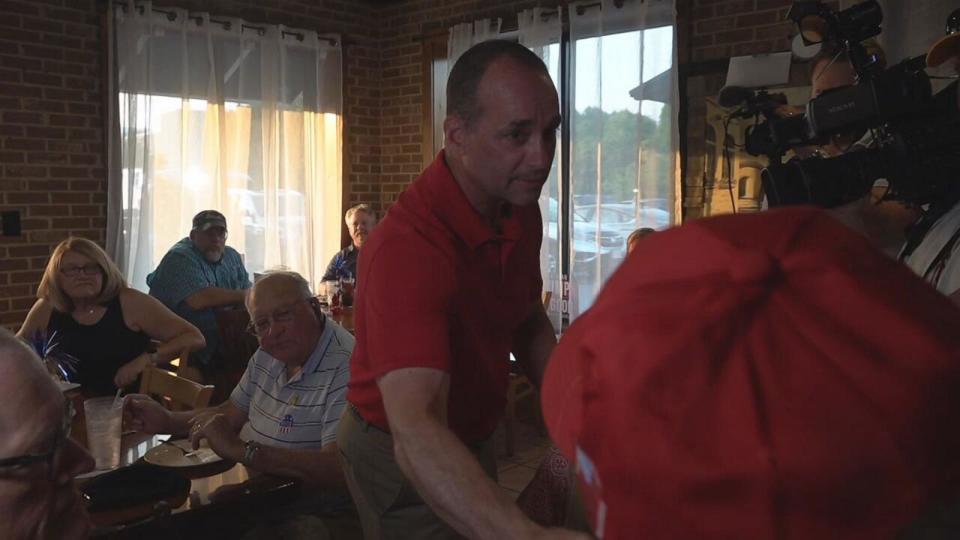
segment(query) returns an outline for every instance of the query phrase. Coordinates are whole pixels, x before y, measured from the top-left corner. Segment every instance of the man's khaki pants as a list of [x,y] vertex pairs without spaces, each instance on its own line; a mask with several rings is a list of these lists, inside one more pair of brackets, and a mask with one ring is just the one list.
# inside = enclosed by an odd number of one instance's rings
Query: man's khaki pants
[[[412,483],[406,479],[395,460],[391,435],[366,422],[352,405],[348,406],[339,423],[337,437],[340,459],[349,488],[357,508],[366,540],[412,540],[457,539],[462,537],[436,515],[421,498]],[[496,463],[492,441],[489,439],[476,447],[468,447],[480,463],[485,472],[496,481]]]

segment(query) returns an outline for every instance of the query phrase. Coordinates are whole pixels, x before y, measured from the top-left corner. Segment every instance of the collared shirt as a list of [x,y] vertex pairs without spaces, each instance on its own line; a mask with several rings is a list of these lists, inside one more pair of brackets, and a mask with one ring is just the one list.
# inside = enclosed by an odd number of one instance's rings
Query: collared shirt
[[509,208],[502,222],[502,234],[497,234],[469,202],[446,165],[442,151],[424,173],[403,193],[365,243],[361,254],[354,317],[357,345],[353,355],[348,399],[367,421],[383,429],[389,429],[376,379],[391,371],[409,367],[435,368],[449,373],[448,425],[468,445],[490,437],[503,413],[514,333],[538,305],[542,287],[539,264],[542,223],[538,205]]
[[253,355],[244,374],[230,396],[231,402],[246,413],[249,420],[241,432],[241,439],[254,440],[266,446],[285,448],[318,448],[335,441],[338,422],[345,406],[345,396],[349,375],[350,355],[354,347],[354,337],[342,327],[328,318],[323,331],[315,349],[300,371],[293,377],[288,379],[285,365],[261,349]]
[[196,326],[206,338],[206,348],[191,354],[191,360],[204,364],[218,347],[219,339],[214,312],[212,308],[197,310],[190,308],[185,301],[189,296],[206,288],[213,287],[237,290],[250,288],[250,280],[239,253],[229,246],[225,247],[221,261],[212,264],[195,246],[188,237],[179,241],[166,253],[158,266],[145,280],[150,288],[149,293],[178,315]]
[[331,260],[322,278],[322,281],[335,281],[341,278],[356,278],[357,274],[357,262],[360,250],[352,243],[337,253]]

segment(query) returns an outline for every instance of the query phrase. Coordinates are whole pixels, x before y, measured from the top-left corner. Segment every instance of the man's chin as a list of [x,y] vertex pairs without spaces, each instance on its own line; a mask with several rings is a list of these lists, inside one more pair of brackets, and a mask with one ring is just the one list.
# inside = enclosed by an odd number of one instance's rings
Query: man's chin
[[220,262],[221,258],[222,260],[223,252],[221,251],[214,252],[204,252],[205,257],[209,262],[214,263]]

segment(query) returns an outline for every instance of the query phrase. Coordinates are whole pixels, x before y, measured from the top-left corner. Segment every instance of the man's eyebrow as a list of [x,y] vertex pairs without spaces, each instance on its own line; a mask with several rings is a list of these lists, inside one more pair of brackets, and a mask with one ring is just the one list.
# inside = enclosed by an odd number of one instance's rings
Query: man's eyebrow
[[523,129],[531,127],[533,124],[533,120],[529,119],[522,119],[520,120],[516,120],[506,125],[503,129],[505,131],[517,129]]

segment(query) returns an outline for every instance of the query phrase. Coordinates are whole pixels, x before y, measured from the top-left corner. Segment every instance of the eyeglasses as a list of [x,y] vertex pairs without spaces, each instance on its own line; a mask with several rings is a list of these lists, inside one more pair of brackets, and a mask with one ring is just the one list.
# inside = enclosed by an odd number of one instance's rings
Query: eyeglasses
[[228,236],[228,232],[226,230],[219,227],[213,227],[206,230],[198,231],[201,234],[206,236],[210,238],[221,238],[226,240]]
[[295,318],[294,309],[297,305],[311,299],[301,299],[287,306],[282,307],[275,310],[269,315],[253,321],[247,327],[248,332],[259,338],[266,336],[270,331],[273,325],[277,323],[289,323]]
[[101,267],[95,263],[90,263],[82,266],[67,266],[60,268],[60,272],[69,277],[76,277],[82,273],[85,275],[96,275],[101,273],[102,271]]
[[4,458],[0,458],[0,470],[9,468],[28,467],[37,463],[47,462],[50,476],[52,479],[55,475],[54,460],[58,450],[62,447],[65,440],[69,437],[75,412],[72,402],[70,399],[66,400],[64,415],[62,419],[62,424],[59,426],[49,451],[36,454],[28,454],[19,456]]

